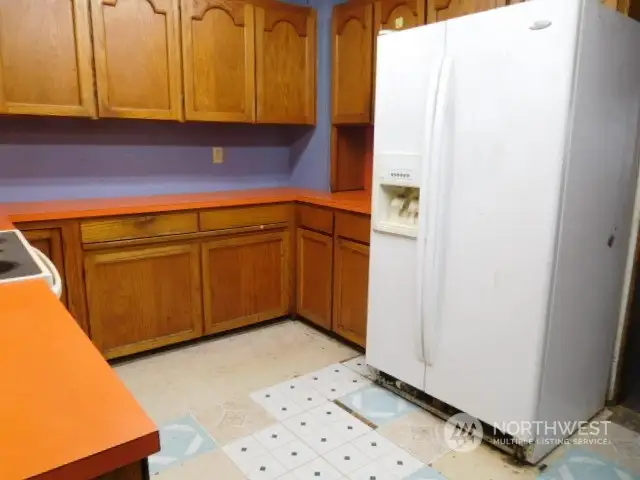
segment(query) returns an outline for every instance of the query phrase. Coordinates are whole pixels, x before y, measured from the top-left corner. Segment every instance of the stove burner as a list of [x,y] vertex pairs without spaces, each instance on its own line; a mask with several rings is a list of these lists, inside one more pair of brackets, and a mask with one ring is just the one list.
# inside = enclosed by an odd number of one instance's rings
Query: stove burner
[[9,261],[6,261],[0,260],[0,274],[2,274],[8,272],[12,270],[18,266],[18,263]]

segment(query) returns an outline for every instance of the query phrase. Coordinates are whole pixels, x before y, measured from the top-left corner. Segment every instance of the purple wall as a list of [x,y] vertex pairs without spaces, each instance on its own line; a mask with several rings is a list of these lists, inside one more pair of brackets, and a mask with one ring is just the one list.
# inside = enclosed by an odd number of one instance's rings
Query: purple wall
[[310,4],[317,10],[318,31],[317,50],[318,61],[317,68],[317,124],[315,129],[308,132],[293,144],[291,151],[292,166],[291,185],[299,187],[330,191],[330,155],[331,117],[332,51],[332,31],[331,22],[333,5],[344,2],[346,0],[310,0]]
[[[306,130],[296,127],[277,127],[273,126],[162,122],[102,119],[97,121],[82,119],[35,117],[14,118],[0,118],[0,202],[114,196],[211,191],[289,185],[291,173],[289,158],[290,147]],[[216,165],[212,164],[212,146],[225,146],[225,163]]]

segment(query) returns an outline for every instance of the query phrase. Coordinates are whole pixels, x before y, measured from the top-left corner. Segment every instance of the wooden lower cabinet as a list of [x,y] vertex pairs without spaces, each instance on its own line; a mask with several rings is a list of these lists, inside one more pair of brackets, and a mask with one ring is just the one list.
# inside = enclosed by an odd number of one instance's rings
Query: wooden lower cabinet
[[331,329],[332,284],[333,240],[331,236],[318,233],[298,227],[297,232],[297,313],[316,324],[327,329]]
[[202,334],[202,301],[200,259],[200,245],[187,242],[101,250],[87,253],[85,259],[86,292],[92,340],[107,358],[114,358],[198,337]]
[[43,229],[22,230],[22,232],[31,245],[45,254],[52,262],[58,271],[63,283],[63,289],[61,299],[62,303],[67,305],[66,295],[65,274],[62,236],[60,228],[41,228]]
[[290,240],[288,230],[275,232],[252,234],[208,241],[202,245],[202,268],[204,285],[205,333],[215,333],[283,316],[289,312],[290,294],[289,266],[290,262]]
[[368,300],[369,246],[337,237],[335,243],[333,289],[333,331],[364,348],[366,342]]

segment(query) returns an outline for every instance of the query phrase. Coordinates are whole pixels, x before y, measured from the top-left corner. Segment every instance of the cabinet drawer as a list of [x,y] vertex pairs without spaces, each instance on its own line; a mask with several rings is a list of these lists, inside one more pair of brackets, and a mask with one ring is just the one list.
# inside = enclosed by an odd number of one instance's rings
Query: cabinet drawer
[[158,236],[190,233],[197,232],[197,213],[156,214],[107,218],[86,221],[81,224],[82,239],[83,243],[90,243],[151,237]]
[[341,237],[354,240],[368,244],[370,241],[370,218],[371,217],[340,212],[336,212],[336,234]]
[[288,222],[290,218],[291,210],[291,205],[269,205],[244,208],[221,208],[209,211],[200,212],[200,230],[215,230],[237,228]]
[[297,208],[297,221],[299,226],[313,230],[323,232],[329,234],[333,234],[333,213],[332,211],[305,205],[299,205]]

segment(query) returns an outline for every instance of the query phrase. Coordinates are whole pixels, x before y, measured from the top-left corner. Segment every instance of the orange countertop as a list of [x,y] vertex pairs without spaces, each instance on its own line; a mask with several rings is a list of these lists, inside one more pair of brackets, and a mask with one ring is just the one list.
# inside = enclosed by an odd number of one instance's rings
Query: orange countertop
[[285,187],[279,188],[259,189],[205,193],[109,198],[104,198],[34,202],[8,203],[1,206],[12,222],[21,222],[68,219],[128,214],[140,214],[166,211],[252,205],[296,201],[363,214],[371,214],[371,201],[370,192],[361,191],[334,193]]
[[[2,383],[0,398],[0,480],[21,480],[33,477],[44,480],[61,480],[90,479],[146,457],[159,450],[159,437],[155,425],[74,320],[42,280],[0,284],[0,376]],[[0,226],[7,225],[0,216]]]

